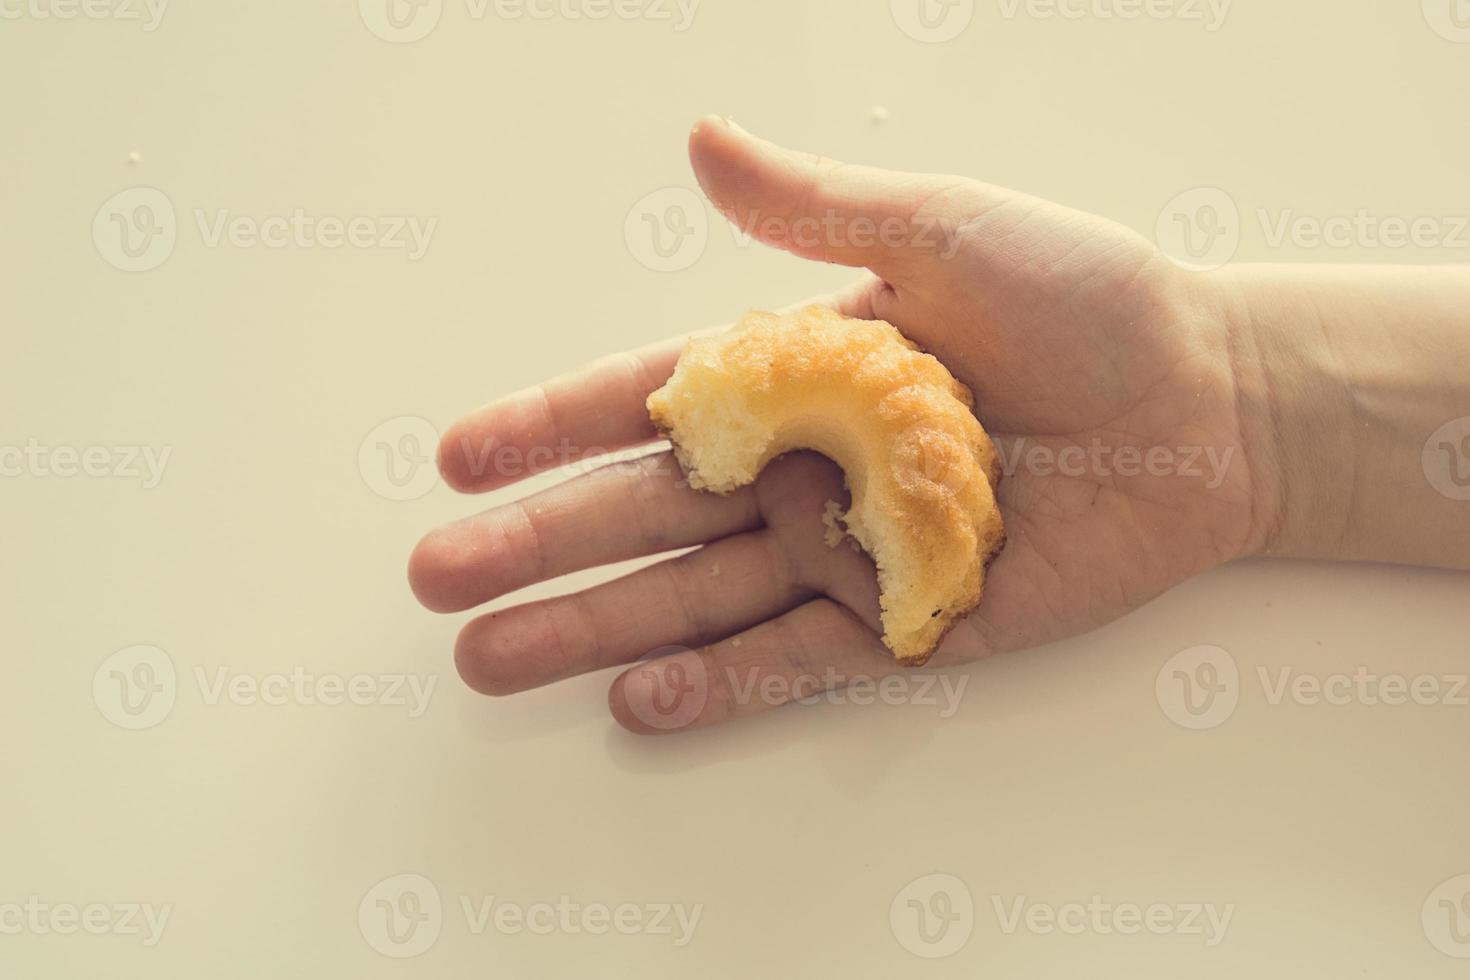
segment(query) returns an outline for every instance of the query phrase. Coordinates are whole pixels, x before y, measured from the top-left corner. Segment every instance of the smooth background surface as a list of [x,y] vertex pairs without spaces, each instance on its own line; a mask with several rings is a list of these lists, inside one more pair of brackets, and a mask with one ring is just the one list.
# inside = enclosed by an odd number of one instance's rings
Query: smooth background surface
[[[1150,235],[1170,198],[1198,185],[1225,189],[1243,215],[1237,261],[1466,261],[1470,248],[1271,247],[1254,213],[1464,215],[1470,46],[1433,31],[1418,4],[1237,1],[1218,31],[1184,19],[1041,18],[982,1],[954,40],[924,44],[901,31],[886,4],[704,1],[683,33],[671,21],[473,18],[463,0],[447,0],[437,29],[414,44],[380,40],[352,2],[177,3],[151,33],[134,21],[41,19],[14,0],[1,27],[0,329],[6,343],[0,445],[169,447],[162,481],[22,473],[0,479],[0,630],[10,651],[1,696],[0,903],[172,905],[155,947],[132,935],[0,934],[0,972],[9,977],[202,977],[933,976],[1456,977],[1470,966],[1436,949],[1420,918],[1451,925],[1434,889],[1470,868],[1465,755],[1470,706],[1270,703],[1258,672],[1464,674],[1467,577],[1413,569],[1255,563],[1218,570],[1096,634],[973,667],[954,718],[924,704],[808,707],[671,740],[640,740],[615,728],[604,710],[605,675],[498,702],[462,689],[449,658],[460,618],[426,614],[408,594],[403,565],[421,531],[485,505],[437,486],[415,501],[390,501],[358,449],[379,423],[408,416],[442,425],[474,405],[602,354],[831,288],[850,276],[741,243],[714,222],[699,260],[677,273],[646,269],[624,235],[630,209],[652,190],[692,185],[683,150],[687,125],[702,112],[730,113],[752,130],[809,150],[892,167],[969,173],[1110,215]],[[511,903],[703,903],[694,939],[680,949],[665,935],[475,934],[459,905],[489,895]],[[300,208],[313,215],[438,218],[428,251],[207,246],[194,213],[263,217]],[[1234,905],[1226,940],[1209,949],[1201,936],[1003,932],[993,904],[1086,902],[1095,894],[1112,903]],[[408,675],[437,684],[421,718],[393,705],[211,703],[200,681],[300,670],[317,677]],[[93,219],[113,194],[142,185],[162,190],[176,210],[177,245],[158,269],[119,272],[92,236]],[[1235,713],[1207,731],[1178,727],[1160,706],[1154,682],[1170,656],[1205,643],[1227,650],[1240,672]],[[359,924],[359,904],[380,881],[405,872],[427,876],[444,902],[438,940],[415,960],[382,956]],[[890,924],[890,904],[910,882],[936,872],[960,879],[976,908],[969,941],[948,959],[922,960]],[[157,725],[131,732],[109,721],[110,655],[140,643],[168,653],[176,699]],[[606,569],[501,600],[551,594],[610,574]]]

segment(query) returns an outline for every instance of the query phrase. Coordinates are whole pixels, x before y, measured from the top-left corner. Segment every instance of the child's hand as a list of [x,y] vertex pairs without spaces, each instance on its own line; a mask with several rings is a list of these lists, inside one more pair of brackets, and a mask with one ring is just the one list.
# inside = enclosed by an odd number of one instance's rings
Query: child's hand
[[[1179,271],[1140,236],[1108,221],[968,179],[895,173],[834,163],[780,149],[716,119],[706,119],[690,137],[693,166],[712,202],[752,235],[810,258],[866,267],[874,274],[827,301],[849,316],[887,319],[975,390],[976,411],[1007,463],[999,494],[1009,543],[988,573],[982,605],[946,637],[932,663],[951,664],[1084,631],[1121,615],[1195,573],[1259,549],[1265,541],[1268,488],[1243,437],[1226,305],[1206,279]],[[884,676],[898,668],[878,637],[877,587],[870,559],[853,549],[823,543],[824,502],[846,500],[839,470],[814,454],[793,454],[770,465],[755,484],[724,498],[688,489],[667,453],[602,468],[547,491],[430,533],[416,549],[409,572],[417,596],[434,611],[455,612],[574,570],[688,546],[704,547],[576,594],[517,606],[468,623],[455,653],[462,676],[479,691],[506,694],[636,659],[671,644],[699,651],[644,662],[615,680],[609,698],[617,719],[635,730],[658,730],[635,703],[647,694],[629,687],[699,675],[705,689],[692,725],[718,721],[771,707],[758,682],[773,672],[789,682]],[[452,427],[440,447],[440,469],[455,488],[475,493],[513,482],[493,471],[494,447],[510,446],[521,460],[536,447],[614,450],[654,440],[643,400],[668,377],[685,340],[608,359],[487,406]],[[541,452],[547,463],[567,461],[559,448]]]

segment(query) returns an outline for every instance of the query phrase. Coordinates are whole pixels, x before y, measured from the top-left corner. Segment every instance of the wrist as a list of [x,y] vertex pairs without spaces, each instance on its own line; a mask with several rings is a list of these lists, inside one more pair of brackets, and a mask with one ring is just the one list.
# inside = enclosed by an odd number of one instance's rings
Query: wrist
[[1260,525],[1258,553],[1282,556],[1409,563],[1454,568],[1470,568],[1470,495],[1463,483],[1470,439],[1458,436],[1470,425],[1470,326],[1470,267],[1262,266],[1228,269],[1211,278],[1231,338],[1241,441],[1252,471],[1253,501]]
[[1313,296],[1280,267],[1244,266],[1224,269],[1207,277],[1223,322],[1235,386],[1237,427],[1251,483],[1251,547],[1247,554],[1287,557],[1337,558],[1340,554],[1351,514],[1353,482],[1358,471],[1353,404],[1348,386],[1341,375],[1332,332]]

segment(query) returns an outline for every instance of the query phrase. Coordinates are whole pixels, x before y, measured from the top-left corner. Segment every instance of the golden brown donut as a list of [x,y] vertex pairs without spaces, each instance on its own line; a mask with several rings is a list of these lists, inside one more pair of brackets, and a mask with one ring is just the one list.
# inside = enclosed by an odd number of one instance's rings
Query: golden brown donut
[[851,507],[842,519],[848,532],[877,564],[884,642],[902,664],[925,664],[947,630],[980,602],[985,569],[1004,544],[1003,526],[993,493],[1001,471],[993,445],[971,411],[973,396],[937,359],[921,351],[887,322],[850,319],[824,307],[810,306],[792,315],[752,311],[728,332],[690,342],[667,383],[648,397],[647,407],[655,426],[669,439],[692,487],[723,494],[752,482],[769,460],[794,449],[813,449],[841,465],[851,492]]

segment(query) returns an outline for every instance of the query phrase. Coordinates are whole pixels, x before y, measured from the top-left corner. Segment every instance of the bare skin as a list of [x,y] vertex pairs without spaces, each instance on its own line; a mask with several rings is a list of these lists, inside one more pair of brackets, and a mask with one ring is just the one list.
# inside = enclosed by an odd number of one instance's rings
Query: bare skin
[[[852,317],[886,319],[940,360],[976,393],[976,410],[1007,461],[999,496],[1009,544],[990,570],[981,606],[946,637],[931,664],[946,666],[1083,632],[1121,616],[1190,576],[1237,558],[1264,553],[1470,566],[1470,506],[1429,488],[1418,457],[1434,425],[1470,411],[1470,277],[1460,270],[1425,271],[1408,280],[1392,269],[1298,276],[1268,267],[1201,276],[1178,269],[1137,233],[1097,217],[965,178],[892,173],[787,151],[710,117],[690,134],[691,162],[703,188],[720,211],[759,239],[806,257],[870,270],[843,293],[817,299]],[[509,694],[601,668],[638,663],[615,678],[608,699],[618,722],[640,733],[700,726],[772,708],[783,698],[749,695],[768,677],[797,692],[857,678],[879,679],[899,669],[879,639],[875,569],[859,551],[824,544],[821,517],[826,500],[846,501],[840,470],[819,455],[798,452],[770,464],[754,485],[723,498],[688,489],[667,452],[606,466],[531,497],[429,533],[411,556],[410,583],[423,604],[439,612],[455,612],[575,570],[691,546],[699,548],[582,592],[514,607],[471,620],[458,639],[455,660],[465,681],[484,693]],[[595,363],[484,407],[452,426],[439,450],[445,481],[465,493],[496,489],[520,477],[487,464],[486,447],[509,447],[520,460],[538,446],[610,451],[655,441],[643,400],[670,375],[686,337]],[[698,703],[672,727],[642,711],[650,689],[686,685],[700,678]],[[1355,395],[1418,385],[1435,390],[1412,411]],[[1418,341],[1383,339],[1397,314]],[[1398,512],[1397,525],[1362,513],[1370,502]],[[1367,464],[1369,452],[1397,460],[1396,470]]]

